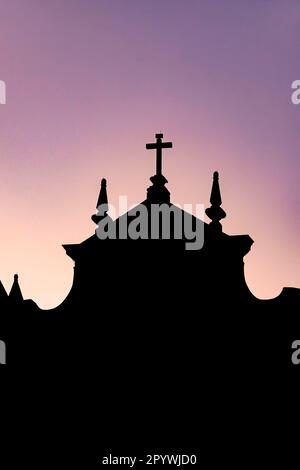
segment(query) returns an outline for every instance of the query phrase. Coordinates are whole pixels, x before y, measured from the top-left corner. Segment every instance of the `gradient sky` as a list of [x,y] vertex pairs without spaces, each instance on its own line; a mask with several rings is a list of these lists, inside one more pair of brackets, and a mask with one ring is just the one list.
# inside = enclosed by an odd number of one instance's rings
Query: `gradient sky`
[[117,204],[119,195],[127,195],[131,204],[144,199],[150,176],[154,174],[155,162],[153,152],[145,151],[145,143],[153,141],[154,133],[161,131],[174,142],[174,150],[165,152],[164,169],[174,203],[203,203],[208,207],[213,170],[219,170],[224,209],[228,212],[222,228],[229,234],[249,234],[255,242],[245,260],[246,280],[256,296],[266,298],[279,294],[283,286],[300,286],[300,232],[299,209],[300,107],[291,104],[291,82],[300,78],[300,1],[293,0],[0,0],[0,79],[7,83],[7,105],[0,105],[0,227],[0,277],[6,289],[10,289],[14,273],[18,273],[24,297],[34,299],[43,308],[54,307],[64,299],[72,285],[73,265],[61,245],[80,242],[95,232],[95,226],[89,217],[94,213],[101,177],[107,177],[110,202]]

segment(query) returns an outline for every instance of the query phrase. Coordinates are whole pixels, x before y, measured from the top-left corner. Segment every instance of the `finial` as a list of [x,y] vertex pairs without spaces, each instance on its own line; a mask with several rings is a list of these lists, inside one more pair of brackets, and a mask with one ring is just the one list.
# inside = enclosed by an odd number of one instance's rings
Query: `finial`
[[23,301],[23,297],[18,281],[18,274],[15,274],[14,276],[14,280],[9,296],[10,300],[11,300],[14,302],[21,302]]
[[213,174],[213,184],[211,193],[210,202],[213,205],[220,206],[222,203],[219,184],[219,175],[218,171],[215,171]]
[[222,203],[221,194],[219,184],[219,174],[216,170],[213,174],[213,181],[210,199],[211,207],[206,209],[205,213],[212,221],[210,225],[217,230],[222,231],[222,227],[220,223],[220,220],[226,217],[226,212],[220,207]]
[[104,177],[101,181],[101,186],[98,199],[97,206],[96,206],[98,213],[93,215],[91,217],[94,223],[98,225],[99,221],[106,217],[108,211],[108,207],[107,186],[107,181]]
[[103,204],[107,204],[108,203],[107,192],[106,187],[107,189],[107,181],[104,177],[101,181],[101,187],[97,204],[97,207]]
[[173,146],[172,142],[162,142],[163,137],[163,133],[159,133],[155,134],[156,142],[154,143],[146,144],[146,149],[156,149],[156,174],[150,178],[152,185],[147,190],[147,201],[152,204],[169,203],[170,201],[170,194],[168,190],[164,185],[168,182],[162,173],[162,149],[168,148],[172,148]]
[[146,149],[155,149],[156,151],[156,175],[161,176],[162,174],[162,149],[167,148],[172,148],[173,146],[172,142],[162,142],[163,137],[163,133],[157,133],[156,135],[155,133],[156,143],[154,143],[146,144]]

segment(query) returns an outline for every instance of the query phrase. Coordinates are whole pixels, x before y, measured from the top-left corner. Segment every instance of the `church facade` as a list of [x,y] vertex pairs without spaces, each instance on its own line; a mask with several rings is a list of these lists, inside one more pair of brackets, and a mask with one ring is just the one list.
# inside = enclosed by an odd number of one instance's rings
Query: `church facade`
[[[99,355],[98,345],[104,342],[98,338],[99,331],[113,332],[114,344],[126,346],[127,352],[137,343],[145,351],[148,343],[154,336],[158,349],[164,348],[165,338],[175,337],[180,331],[188,335],[195,334],[197,321],[206,318],[210,326],[218,318],[221,326],[225,318],[219,312],[280,312],[300,305],[299,289],[284,289],[279,297],[266,301],[256,299],[247,286],[244,274],[244,257],[250,252],[253,241],[249,235],[229,235],[223,232],[221,222],[226,216],[222,203],[218,172],[214,172],[210,200],[211,206],[206,209],[206,213],[211,222],[208,224],[172,204],[165,177],[162,172],[162,149],[172,147],[172,143],[163,141],[163,134],[156,134],[156,142],[145,147],[156,150],[156,174],[150,178],[152,184],[147,190],[146,199],[137,207],[115,220],[108,215],[107,180],[102,180],[97,206],[97,213],[91,217],[97,227],[93,235],[81,243],[63,245],[67,255],[74,261],[74,279],[71,291],[61,305],[49,311],[41,311],[33,301],[23,300],[17,274],[8,296],[0,283],[0,302],[2,306],[0,325],[9,343],[25,332],[39,338],[38,345],[33,341],[33,357],[39,347],[46,354],[48,344],[46,339],[57,342],[60,356],[75,348],[79,333],[85,344],[85,350],[91,348],[90,356],[95,357]],[[178,237],[178,227],[185,223],[192,228],[192,233],[203,234],[201,249],[186,249],[187,243],[193,242],[182,232]],[[160,225],[154,227],[153,207],[158,208]],[[146,229],[140,230],[141,212],[146,214]],[[138,327],[142,333],[142,340],[131,333]],[[130,232],[130,223],[135,226],[135,238]],[[168,228],[167,237],[162,227],[165,221]],[[122,337],[126,331],[126,342]],[[177,350],[173,343],[172,350]]]

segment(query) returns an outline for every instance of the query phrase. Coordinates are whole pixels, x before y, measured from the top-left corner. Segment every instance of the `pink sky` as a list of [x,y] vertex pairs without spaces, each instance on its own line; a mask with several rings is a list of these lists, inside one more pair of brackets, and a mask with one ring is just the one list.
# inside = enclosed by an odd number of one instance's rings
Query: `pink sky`
[[154,154],[145,150],[145,142],[152,142],[155,132],[163,131],[166,139],[174,141],[174,149],[165,154],[164,169],[174,203],[203,203],[208,206],[213,170],[219,170],[224,209],[228,212],[222,228],[229,234],[249,234],[255,242],[245,261],[246,280],[254,294],[263,299],[277,295],[284,286],[300,287],[299,159],[300,137],[300,108],[291,104],[291,82],[300,78],[298,54],[300,35],[300,6],[297,1],[235,0],[222,1],[136,0],[50,0],[42,2],[35,0],[3,0],[1,4],[0,27],[0,78],[7,84],[7,104],[0,106],[1,237],[0,254],[0,277],[6,289],[10,289],[14,273],[18,273],[24,297],[34,299],[43,308],[54,307],[64,299],[72,284],[73,266],[62,247],[63,243],[78,243],[92,234],[96,228],[89,216],[94,213],[101,177],[107,177],[110,202],[117,204],[119,195],[128,195],[130,203],[142,201],[155,167]]

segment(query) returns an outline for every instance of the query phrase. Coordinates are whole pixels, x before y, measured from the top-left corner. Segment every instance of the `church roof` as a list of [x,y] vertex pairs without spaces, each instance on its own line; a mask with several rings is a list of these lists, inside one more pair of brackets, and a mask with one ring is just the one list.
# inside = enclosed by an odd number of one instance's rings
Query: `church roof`
[[[231,236],[223,233],[220,220],[226,216],[225,212],[221,207],[222,202],[219,184],[219,175],[217,171],[214,174],[210,201],[212,206],[205,211],[211,221],[210,225],[191,214],[172,204],[170,200],[170,194],[166,186],[167,180],[162,173],[162,148],[172,148],[172,142],[162,143],[163,134],[156,134],[156,143],[146,145],[146,149],[156,149],[157,153],[156,170],[156,174],[150,178],[152,184],[147,190],[147,198],[137,206],[119,217],[114,221],[107,215],[108,209],[107,184],[106,179],[102,179],[100,191],[97,206],[97,213],[91,218],[98,226],[95,234],[86,240],[79,244],[63,245],[68,255],[75,261],[84,253],[91,251],[95,252],[104,247],[99,243],[109,239],[123,241],[124,238],[128,238],[128,234],[130,223],[138,218],[145,208],[148,210],[148,226],[147,224],[148,235],[141,231],[141,238],[152,239],[153,213],[150,211],[156,206],[162,209],[162,205],[170,209],[171,216],[170,237],[174,241],[178,242],[176,246],[182,245],[182,243],[187,241],[186,233],[182,230],[182,237],[177,240],[176,233],[175,221],[180,219],[189,225],[195,231],[197,227],[200,233],[202,229],[206,248],[213,244],[215,250],[236,250],[242,257],[249,251],[253,242],[249,235],[241,235]],[[99,229],[105,228],[106,231],[111,230],[110,234],[104,233],[100,234]],[[163,238],[160,226],[159,239]],[[165,217],[165,213],[161,217]]]

